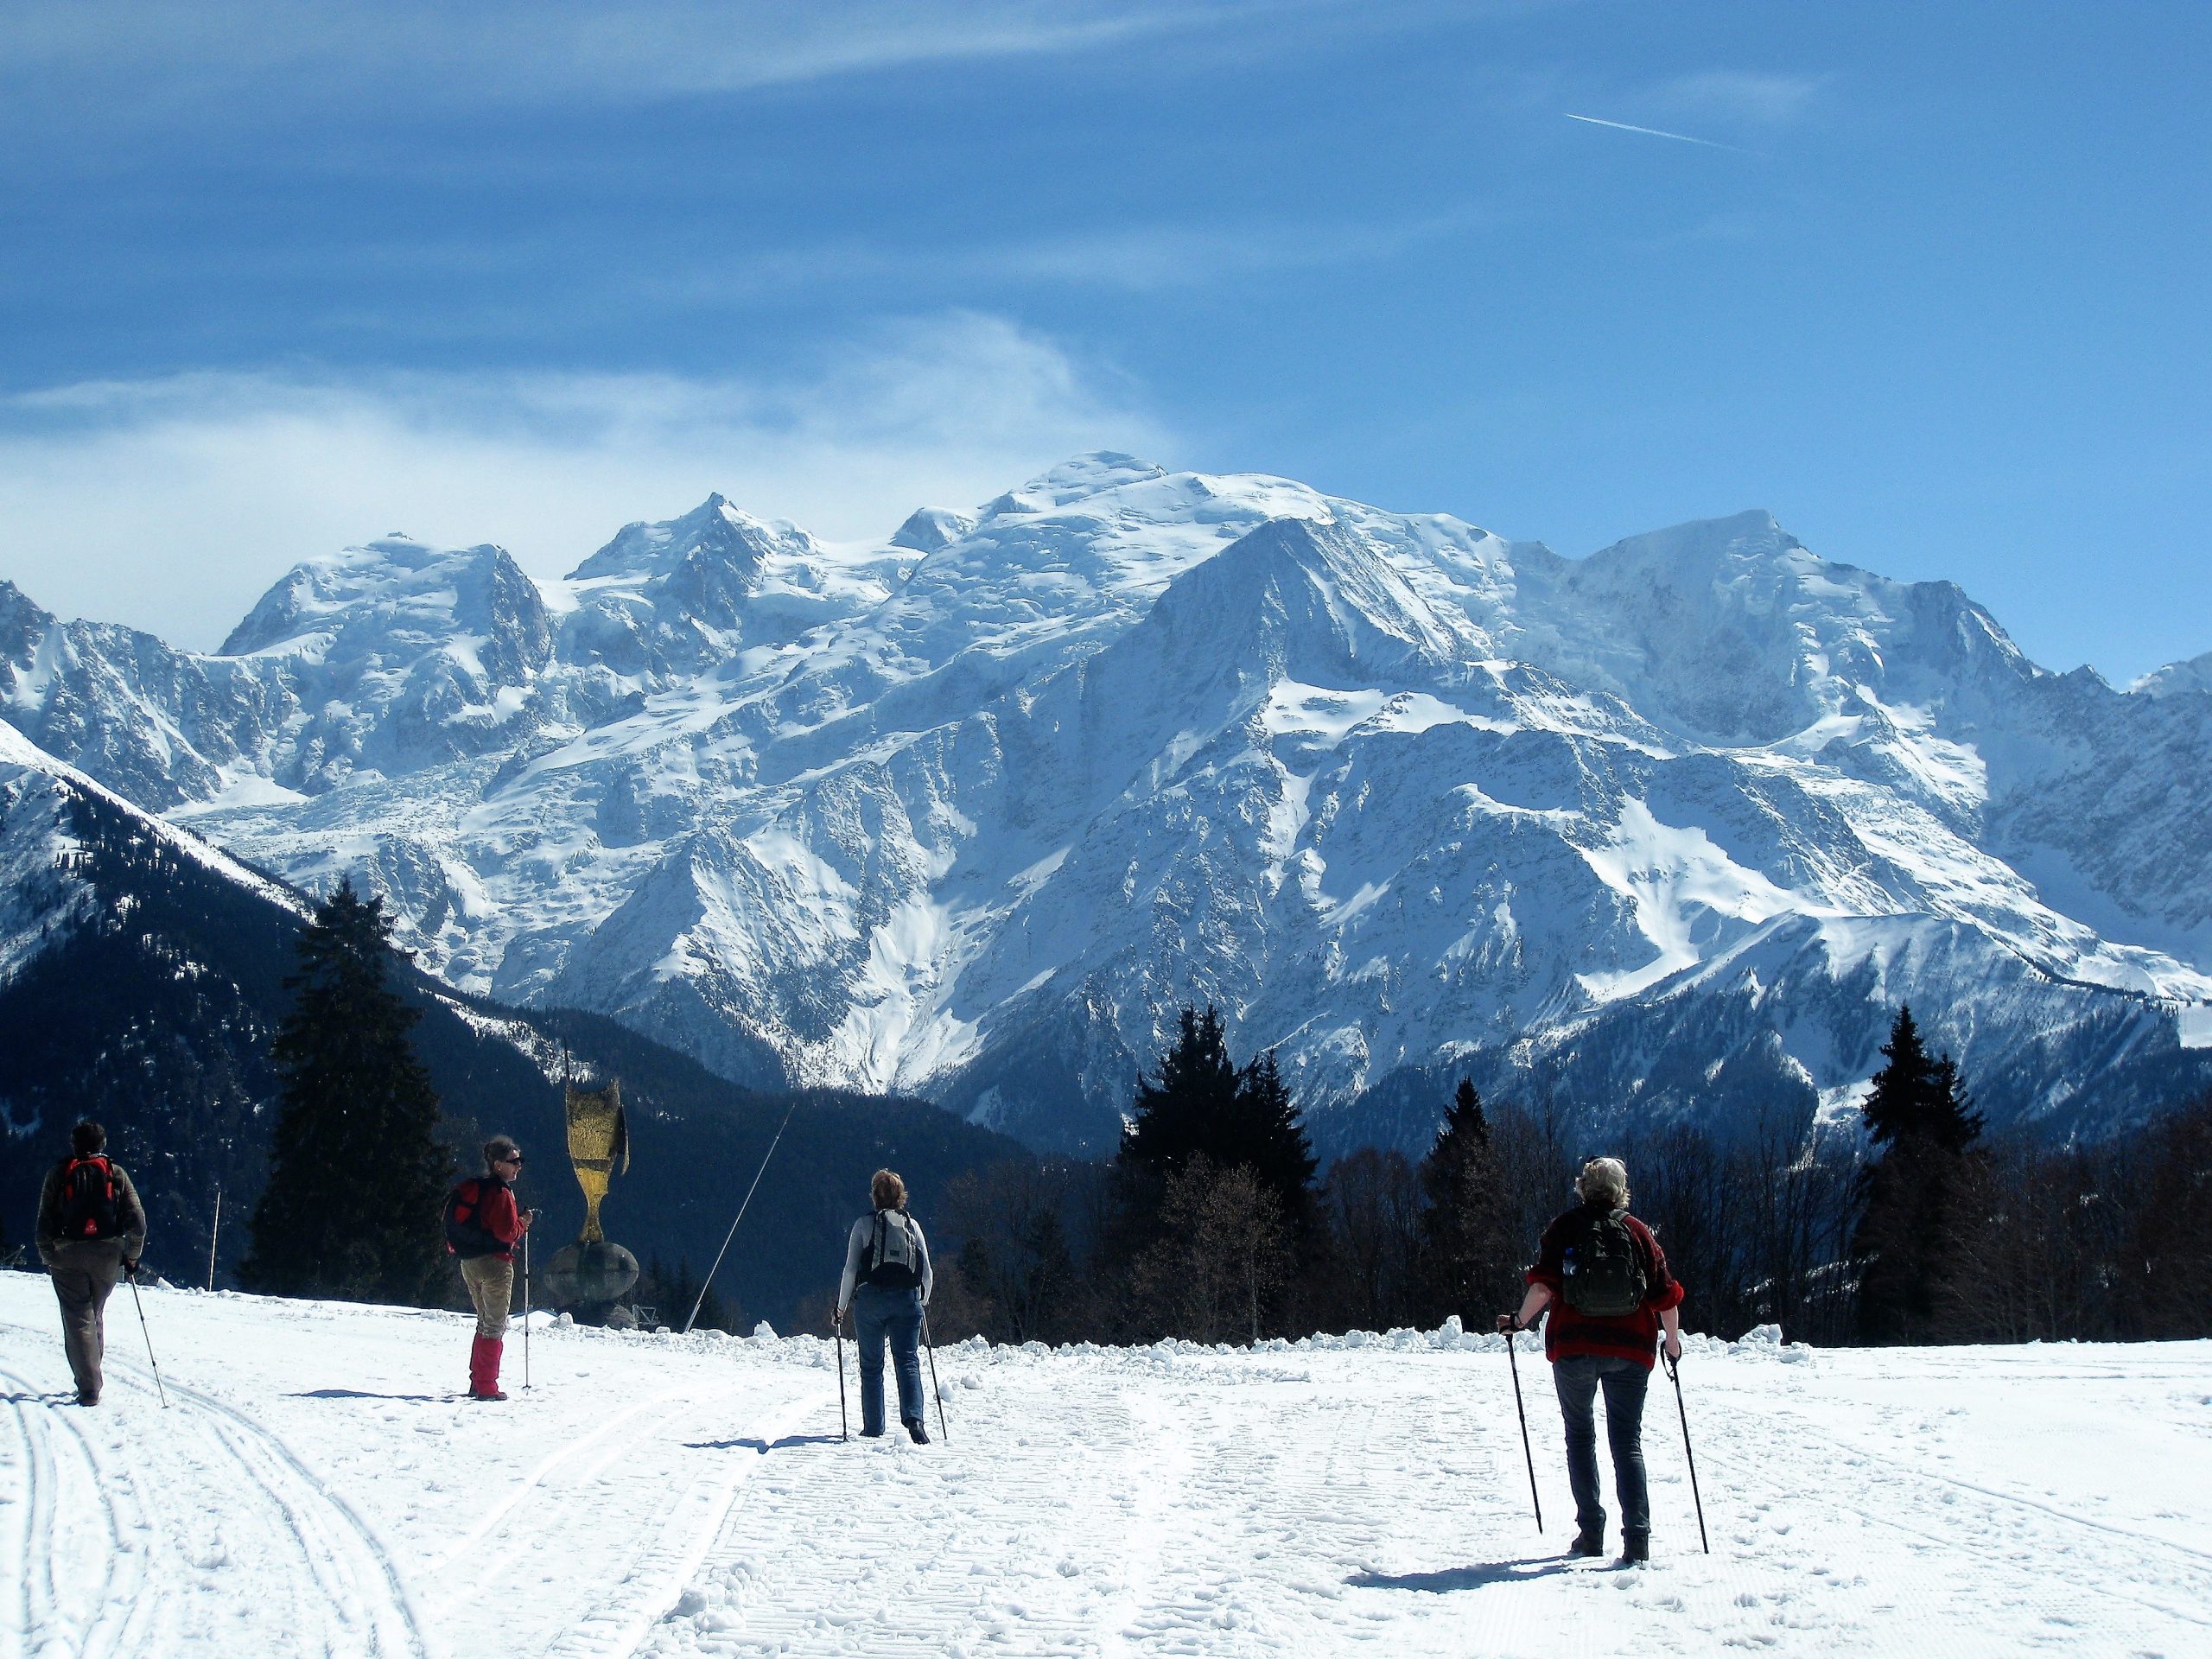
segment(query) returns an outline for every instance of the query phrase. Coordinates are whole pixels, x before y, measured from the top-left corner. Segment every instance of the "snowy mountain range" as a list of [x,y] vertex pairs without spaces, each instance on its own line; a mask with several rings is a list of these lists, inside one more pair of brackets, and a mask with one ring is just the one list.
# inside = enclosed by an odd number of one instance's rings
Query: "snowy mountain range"
[[915,1092],[1043,1147],[1108,1148],[1135,1074],[1181,1001],[1220,1005],[1239,1054],[1274,1045],[1325,1146],[1425,1140],[1449,1075],[1576,1109],[1664,1116],[1846,1109],[1902,999],[1960,1056],[1989,1116],[2095,1132],[2212,1083],[2212,680],[2202,658],[2127,690],[2037,667],[1955,586],[1900,583],[1815,556],[1762,512],[1679,527],[1572,560],[1445,516],[1391,513],[1273,477],[1172,474],[1120,454],[1075,460],[969,512],[924,509],[880,545],[832,545],[713,498],[679,519],[629,525],[562,582],[536,582],[499,548],[434,549],[398,535],[295,567],[211,656],[113,626],[58,620],[0,582],[0,715],[43,749],[261,868],[313,889],[349,871],[391,899],[424,965],[466,991],[610,1014],[746,1084],[826,1083]]

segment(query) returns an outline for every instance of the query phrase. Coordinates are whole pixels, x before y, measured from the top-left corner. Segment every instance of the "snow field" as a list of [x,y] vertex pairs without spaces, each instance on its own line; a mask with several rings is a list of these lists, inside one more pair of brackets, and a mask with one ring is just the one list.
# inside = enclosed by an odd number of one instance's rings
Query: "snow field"
[[505,1407],[459,1402],[470,1324],[463,1316],[156,1290],[145,1300],[172,1406],[157,1406],[128,1296],[111,1304],[109,1399],[96,1411],[70,1406],[52,1295],[41,1275],[0,1274],[0,1655],[462,1655],[485,1647],[521,1655],[1607,1655],[1632,1652],[2185,1655],[2212,1646],[2212,1344],[1841,1352],[1695,1341],[1682,1369],[1714,1553],[1700,1555],[1672,1390],[1658,1375],[1645,1413],[1656,1559],[1642,1571],[1562,1556],[1573,1525],[1547,1365],[1520,1357],[1547,1530],[1535,1529],[1506,1363],[1495,1338],[1412,1332],[1230,1351],[946,1348],[937,1355],[949,1441],[840,1441],[831,1348],[820,1341],[626,1336],[556,1327],[533,1336],[533,1391],[520,1393],[520,1335],[509,1342]]

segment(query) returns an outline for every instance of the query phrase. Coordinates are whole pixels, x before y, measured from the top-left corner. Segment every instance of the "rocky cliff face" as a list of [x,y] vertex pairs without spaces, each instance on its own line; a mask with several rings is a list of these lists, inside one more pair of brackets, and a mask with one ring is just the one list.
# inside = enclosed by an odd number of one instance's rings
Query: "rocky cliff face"
[[1276,1045],[1329,1144],[1424,1136],[1447,1072],[1587,1110],[1735,1116],[1779,1099],[1799,1112],[1847,1103],[1897,1001],[1909,997],[1967,1065],[1991,1113],[2094,1130],[2212,1076],[2201,1009],[2212,975],[2212,697],[2183,667],[2131,692],[2038,669],[1955,587],[1901,584],[1815,556],[1761,513],[1668,530],[1573,562],[1446,517],[1392,514],[1274,479],[1200,477],[1107,454],[1071,462],[967,514],[925,509],[880,547],[834,549],[713,499],[679,520],[628,527],[564,582],[538,589],[500,552],[379,542],[286,576],[214,658],[179,654],[140,634],[55,620],[0,588],[0,712],[65,758],[261,865],[314,886],[351,869],[393,897],[426,963],[465,988],[610,1013],[740,1078],[911,1089],[1042,1146],[1108,1147],[1133,1076],[1180,1000],[1218,1002],[1242,1051]]

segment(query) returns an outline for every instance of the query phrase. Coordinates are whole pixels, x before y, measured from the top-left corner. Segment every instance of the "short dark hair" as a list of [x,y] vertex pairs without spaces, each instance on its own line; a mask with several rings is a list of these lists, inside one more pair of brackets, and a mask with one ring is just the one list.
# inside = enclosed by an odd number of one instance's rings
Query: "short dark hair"
[[518,1143],[510,1136],[502,1135],[492,1137],[483,1144],[483,1157],[487,1166],[499,1160],[515,1157],[521,1152]]
[[87,1119],[76,1123],[72,1131],[72,1144],[75,1154],[79,1157],[89,1157],[99,1154],[105,1147],[106,1134],[103,1126],[97,1122]]

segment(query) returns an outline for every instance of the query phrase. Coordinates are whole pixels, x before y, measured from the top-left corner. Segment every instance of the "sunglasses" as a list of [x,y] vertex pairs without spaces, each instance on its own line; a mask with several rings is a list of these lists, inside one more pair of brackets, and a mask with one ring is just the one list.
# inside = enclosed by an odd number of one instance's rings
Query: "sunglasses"
[[518,1166],[522,1166],[526,1160],[520,1153],[495,1159],[495,1162],[511,1163]]

